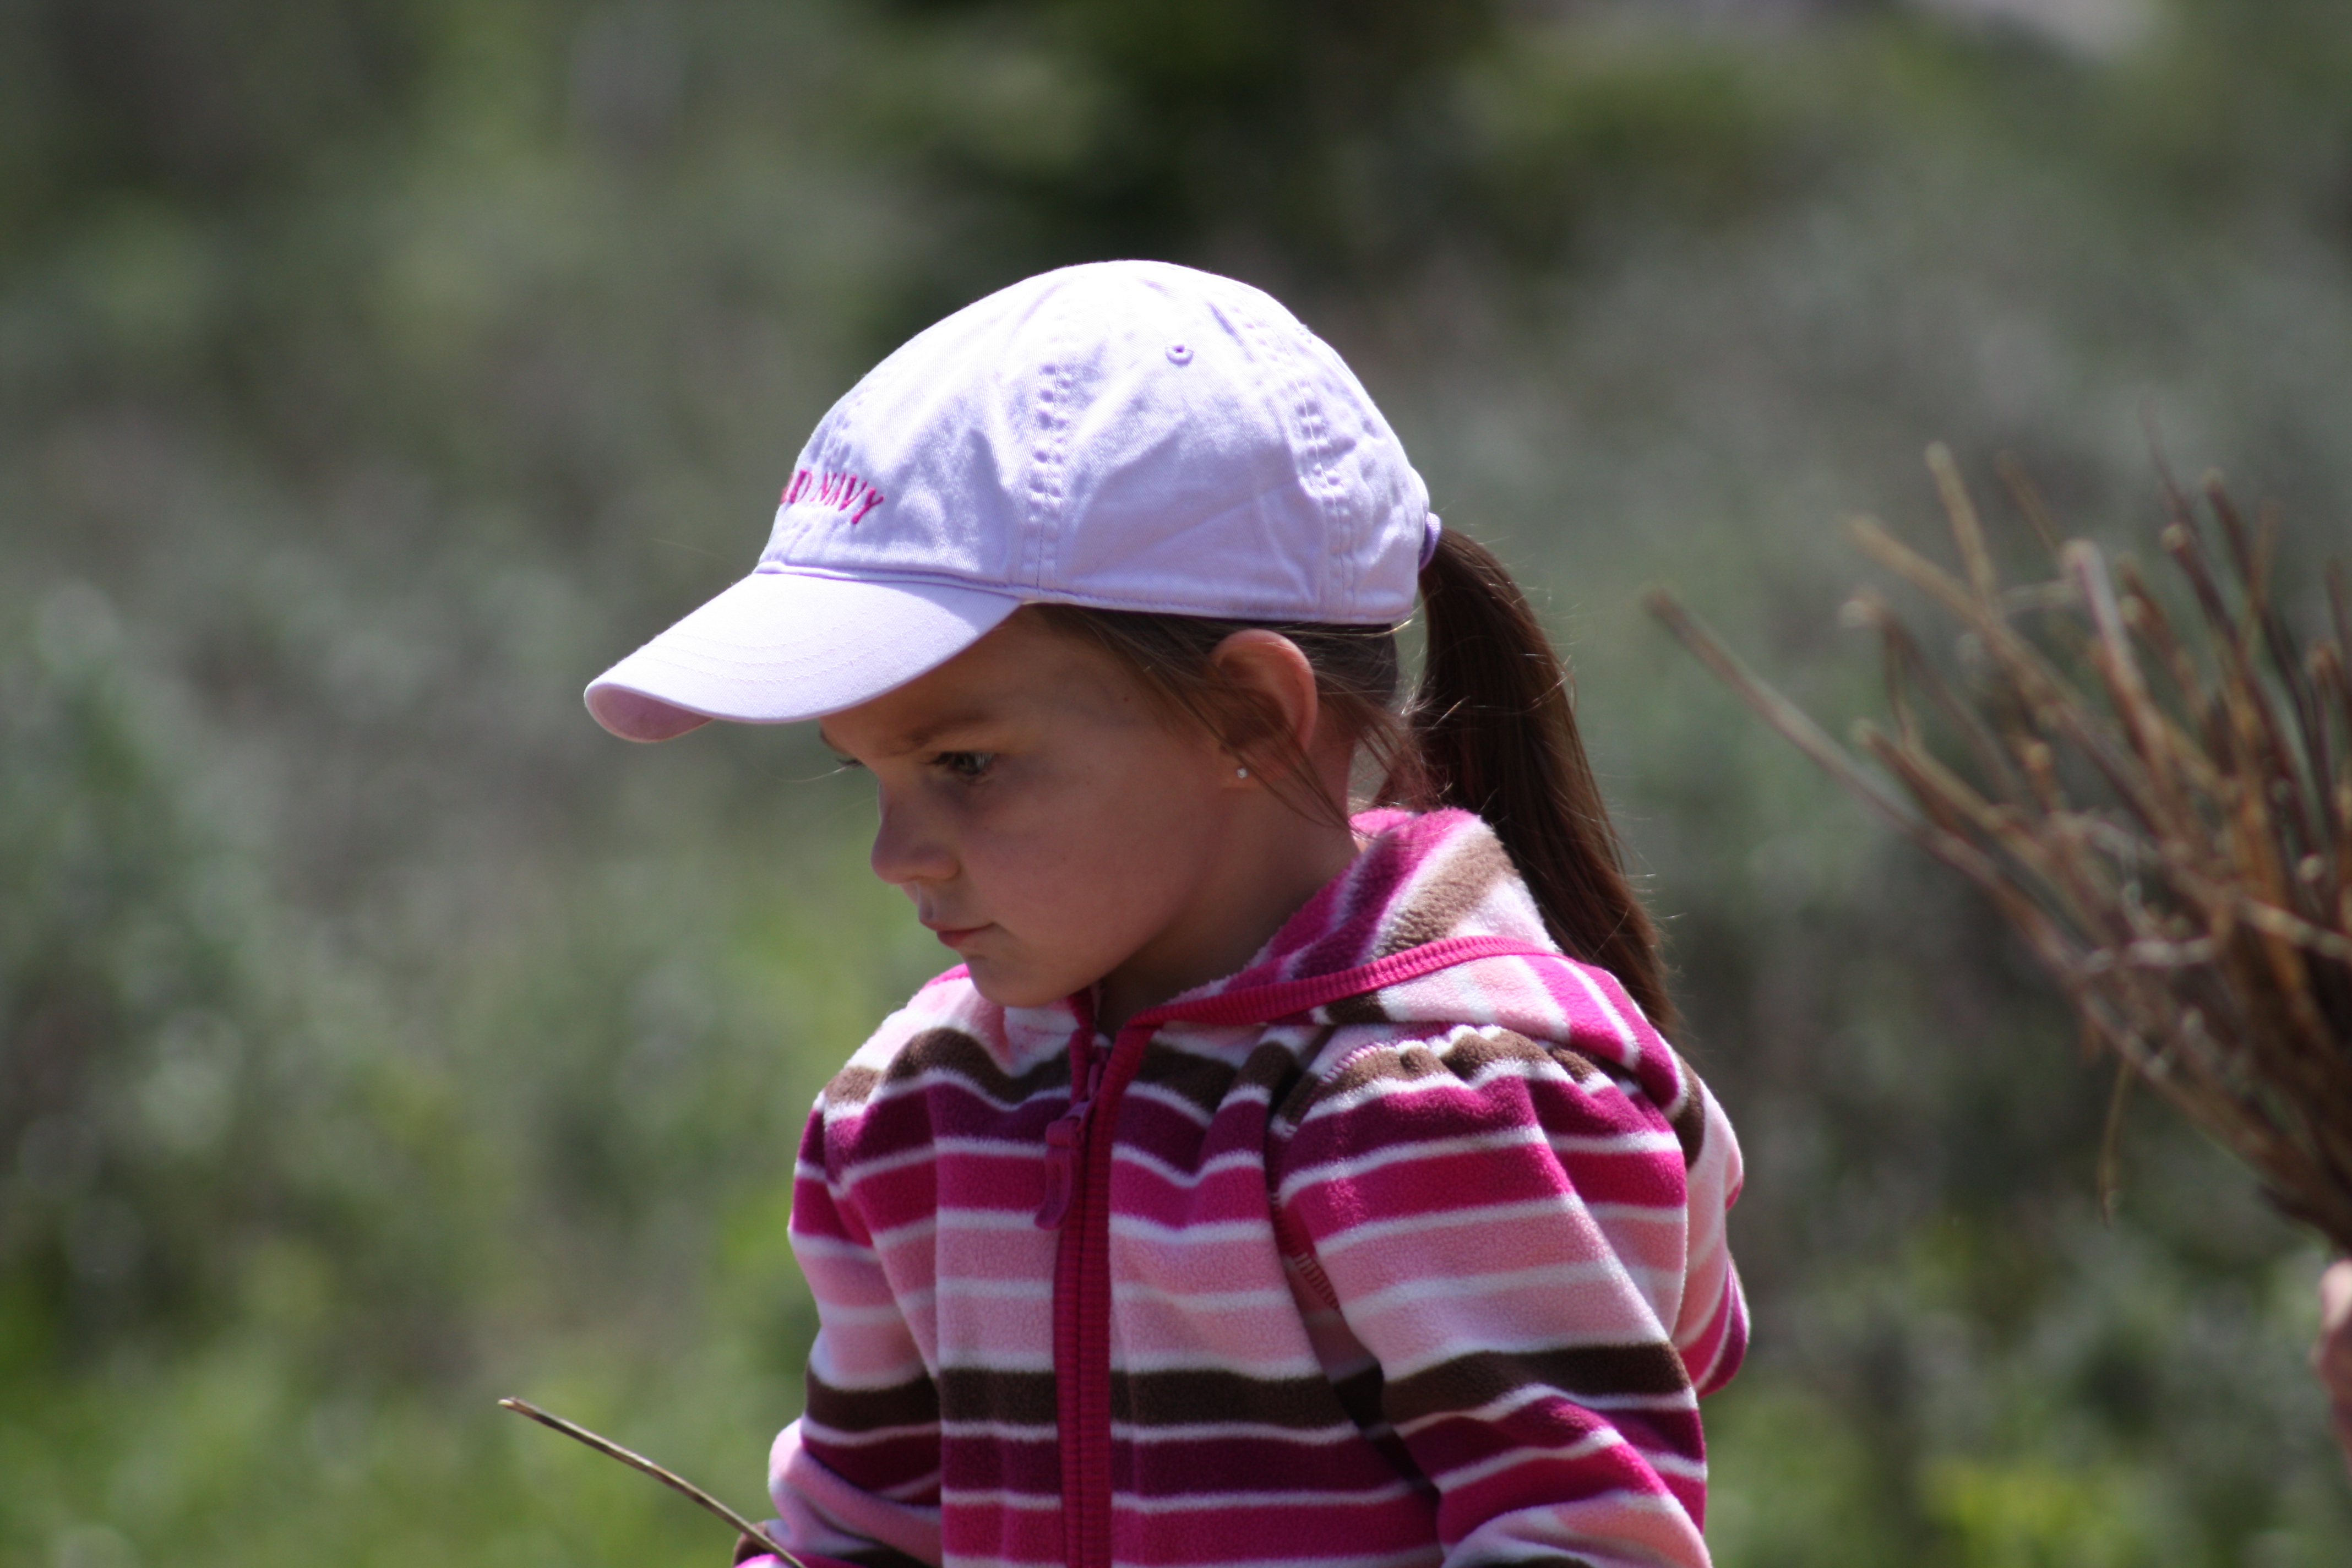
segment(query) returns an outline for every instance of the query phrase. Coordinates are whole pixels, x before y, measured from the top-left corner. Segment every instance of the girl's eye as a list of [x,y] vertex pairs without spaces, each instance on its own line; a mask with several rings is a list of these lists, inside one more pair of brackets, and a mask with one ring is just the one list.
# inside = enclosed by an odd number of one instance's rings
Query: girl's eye
[[833,757],[838,768],[845,771],[862,769],[864,764],[855,758],[836,753]]
[[933,765],[961,782],[976,782],[986,775],[995,761],[995,753],[968,751],[941,752],[933,759]]

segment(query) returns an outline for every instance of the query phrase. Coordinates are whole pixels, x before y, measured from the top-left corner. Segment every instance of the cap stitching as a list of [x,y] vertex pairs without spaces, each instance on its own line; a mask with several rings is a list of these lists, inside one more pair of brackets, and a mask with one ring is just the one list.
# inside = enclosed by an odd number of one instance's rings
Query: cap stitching
[[[1329,605],[1335,598],[1351,615],[1361,602],[1349,564],[1359,551],[1344,511],[1335,518],[1334,504],[1339,487],[1332,472],[1329,428],[1289,342],[1269,324],[1244,310],[1234,312],[1266,353],[1270,363],[1276,368],[1298,432],[1305,489],[1331,534],[1337,534],[1342,548],[1333,549],[1328,534],[1324,548],[1316,552],[1317,600]],[[1302,323],[1293,322],[1299,333],[1307,331]]]
[[1067,325],[1064,323],[1055,335],[1039,364],[1039,385],[1034,412],[1039,427],[1028,489],[1031,537],[1024,551],[1024,574],[1015,581],[1027,587],[1042,589],[1048,578],[1058,574],[1061,532],[1066,521],[1066,460],[1071,417],[1067,406],[1074,374],[1068,360]]

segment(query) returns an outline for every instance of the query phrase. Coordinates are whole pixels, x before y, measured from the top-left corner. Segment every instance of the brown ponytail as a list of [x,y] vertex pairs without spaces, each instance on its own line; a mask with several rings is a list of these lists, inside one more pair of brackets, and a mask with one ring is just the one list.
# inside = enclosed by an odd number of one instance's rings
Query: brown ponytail
[[1577,730],[1566,673],[1521,591],[1495,555],[1465,535],[1447,530],[1419,575],[1426,642],[1422,679],[1403,716],[1410,742],[1382,794],[1402,805],[1455,806],[1478,814],[1492,826],[1530,889],[1554,941],[1566,952],[1612,971],[1654,1026],[1669,1033],[1675,1020],[1653,924],[1627,881],[1618,842]]
[[[1202,723],[1238,745],[1279,729],[1219,676],[1212,655],[1227,635],[1258,626],[1290,637],[1315,668],[1324,709],[1382,770],[1380,802],[1419,809],[1454,805],[1479,815],[1492,826],[1532,892],[1552,938],[1564,952],[1612,971],[1655,1028],[1670,1034],[1675,1022],[1654,926],[1626,881],[1620,849],[1577,731],[1565,672],[1524,596],[1495,555],[1462,534],[1446,530],[1419,579],[1426,633],[1423,679],[1401,718],[1394,709],[1400,671],[1394,636],[1389,627],[1212,619],[1039,604],[1028,610],[1061,632],[1091,639],[1123,662],[1173,713]],[[1346,804],[1309,794],[1304,755],[1284,756],[1278,740],[1270,781],[1303,812],[1346,822]]]

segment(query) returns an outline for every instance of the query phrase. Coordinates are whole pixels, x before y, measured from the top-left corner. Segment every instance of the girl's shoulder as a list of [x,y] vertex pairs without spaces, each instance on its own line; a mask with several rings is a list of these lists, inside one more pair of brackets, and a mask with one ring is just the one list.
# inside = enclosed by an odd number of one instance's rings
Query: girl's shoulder
[[1062,1062],[1073,1019],[1066,1007],[1007,1009],[983,996],[961,965],[929,980],[908,1002],[883,1020],[828,1082],[820,1106],[835,1111],[863,1105],[888,1085],[915,1083],[944,1072],[992,1093]]
[[1349,1006],[1307,1058],[1275,1117],[1277,1136],[1294,1136],[1310,1121],[1371,1142],[1413,1124],[1459,1121],[1456,1132],[1509,1123],[1557,1135],[1625,1137],[1678,1152],[1685,1165],[1697,1164],[1710,1145],[1729,1143],[1729,1126],[1696,1072],[1652,1026],[1608,970],[1551,951],[1485,957],[1375,993]]

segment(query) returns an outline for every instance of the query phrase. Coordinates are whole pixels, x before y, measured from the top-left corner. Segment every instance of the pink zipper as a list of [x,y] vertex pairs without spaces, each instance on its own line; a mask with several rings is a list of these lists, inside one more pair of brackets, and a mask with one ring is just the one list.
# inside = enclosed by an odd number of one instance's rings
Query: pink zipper
[[1054,1337],[1066,1568],[1111,1568],[1112,1478],[1109,1341],[1109,1181],[1118,1106],[1158,1025],[1177,1020],[1225,1025],[1269,1023],[1471,961],[1510,956],[1559,960],[1561,954],[1498,937],[1464,937],[1422,944],[1354,968],[1148,1008],[1124,1022],[1108,1053],[1095,1048],[1091,1008],[1080,999],[1080,1026],[1071,1039],[1073,1098],[1069,1108],[1047,1128],[1047,1187],[1035,1223],[1060,1231],[1054,1295]]
[[[1068,1110],[1046,1128],[1047,1161],[1046,1193],[1034,1222],[1040,1228],[1059,1229],[1064,1224],[1077,1186],[1077,1163],[1107,1059],[1106,1053],[1093,1050],[1090,1038],[1085,1043],[1088,1059],[1083,1074],[1084,1091],[1075,1097]],[[1079,1069],[1074,1060],[1073,1083],[1080,1082]]]

